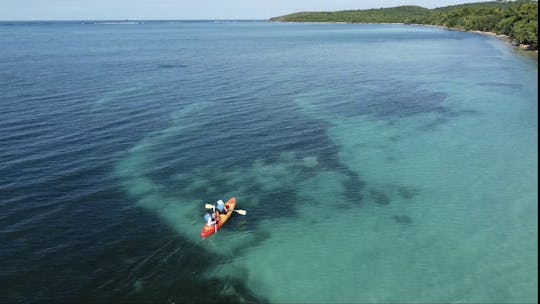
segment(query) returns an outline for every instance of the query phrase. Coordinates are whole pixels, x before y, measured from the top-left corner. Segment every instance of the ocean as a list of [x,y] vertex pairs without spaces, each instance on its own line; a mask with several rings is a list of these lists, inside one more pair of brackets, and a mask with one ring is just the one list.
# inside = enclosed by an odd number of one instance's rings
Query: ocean
[[[75,22],[0,22],[0,301],[4,303],[116,303],[120,302],[191,303],[538,303],[538,61],[494,37],[425,26],[386,24],[299,24],[258,21],[195,21]],[[234,214],[216,234],[204,240],[199,237],[206,205],[233,197],[246,215]]]

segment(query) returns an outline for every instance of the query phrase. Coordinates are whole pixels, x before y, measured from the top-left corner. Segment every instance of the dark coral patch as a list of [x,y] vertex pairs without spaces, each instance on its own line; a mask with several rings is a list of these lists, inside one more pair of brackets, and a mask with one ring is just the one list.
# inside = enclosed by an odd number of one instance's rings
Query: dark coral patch
[[378,205],[389,205],[391,201],[390,197],[388,195],[381,191],[375,190],[369,190],[370,198],[374,200]]
[[391,218],[396,222],[402,224],[412,224],[412,220],[409,216],[405,215],[395,215]]
[[420,191],[418,189],[402,186],[397,189],[399,196],[405,199],[410,199],[418,195]]
[[355,205],[360,206],[360,203],[363,199],[362,192],[366,186],[366,183],[360,179],[357,173],[350,171],[347,172],[349,177],[345,182],[345,196]]

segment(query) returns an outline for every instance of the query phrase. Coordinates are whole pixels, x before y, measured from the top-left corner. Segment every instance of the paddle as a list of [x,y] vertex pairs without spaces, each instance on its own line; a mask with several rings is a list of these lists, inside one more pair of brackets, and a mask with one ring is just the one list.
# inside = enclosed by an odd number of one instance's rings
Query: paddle
[[[232,209],[232,211],[234,211],[241,215],[246,215],[247,213],[247,211],[245,210],[237,209],[239,210],[235,209]],[[214,205],[209,204],[205,204],[205,208],[208,209],[213,209],[214,207]],[[229,210],[231,210],[230,208]]]
[[212,207],[214,219],[214,233],[217,234],[218,219],[216,215],[215,206],[213,205]]

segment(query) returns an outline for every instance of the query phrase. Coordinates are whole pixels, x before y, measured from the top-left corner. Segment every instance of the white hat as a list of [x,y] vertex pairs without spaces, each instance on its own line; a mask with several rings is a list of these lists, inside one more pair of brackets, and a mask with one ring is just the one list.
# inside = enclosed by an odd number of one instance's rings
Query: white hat
[[222,205],[225,203],[221,200],[218,200],[217,203],[218,205]]

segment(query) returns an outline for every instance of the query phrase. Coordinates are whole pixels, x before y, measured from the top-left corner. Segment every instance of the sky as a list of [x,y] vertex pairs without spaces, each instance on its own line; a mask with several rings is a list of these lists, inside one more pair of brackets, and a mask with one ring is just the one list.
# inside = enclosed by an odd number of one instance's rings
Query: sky
[[416,5],[428,8],[432,8],[474,2],[481,2],[486,0],[378,0],[282,0],[0,0],[0,20],[140,20],[166,20],[189,19],[266,19],[291,13],[303,11],[333,11],[353,9],[363,9],[389,7],[404,5]]

